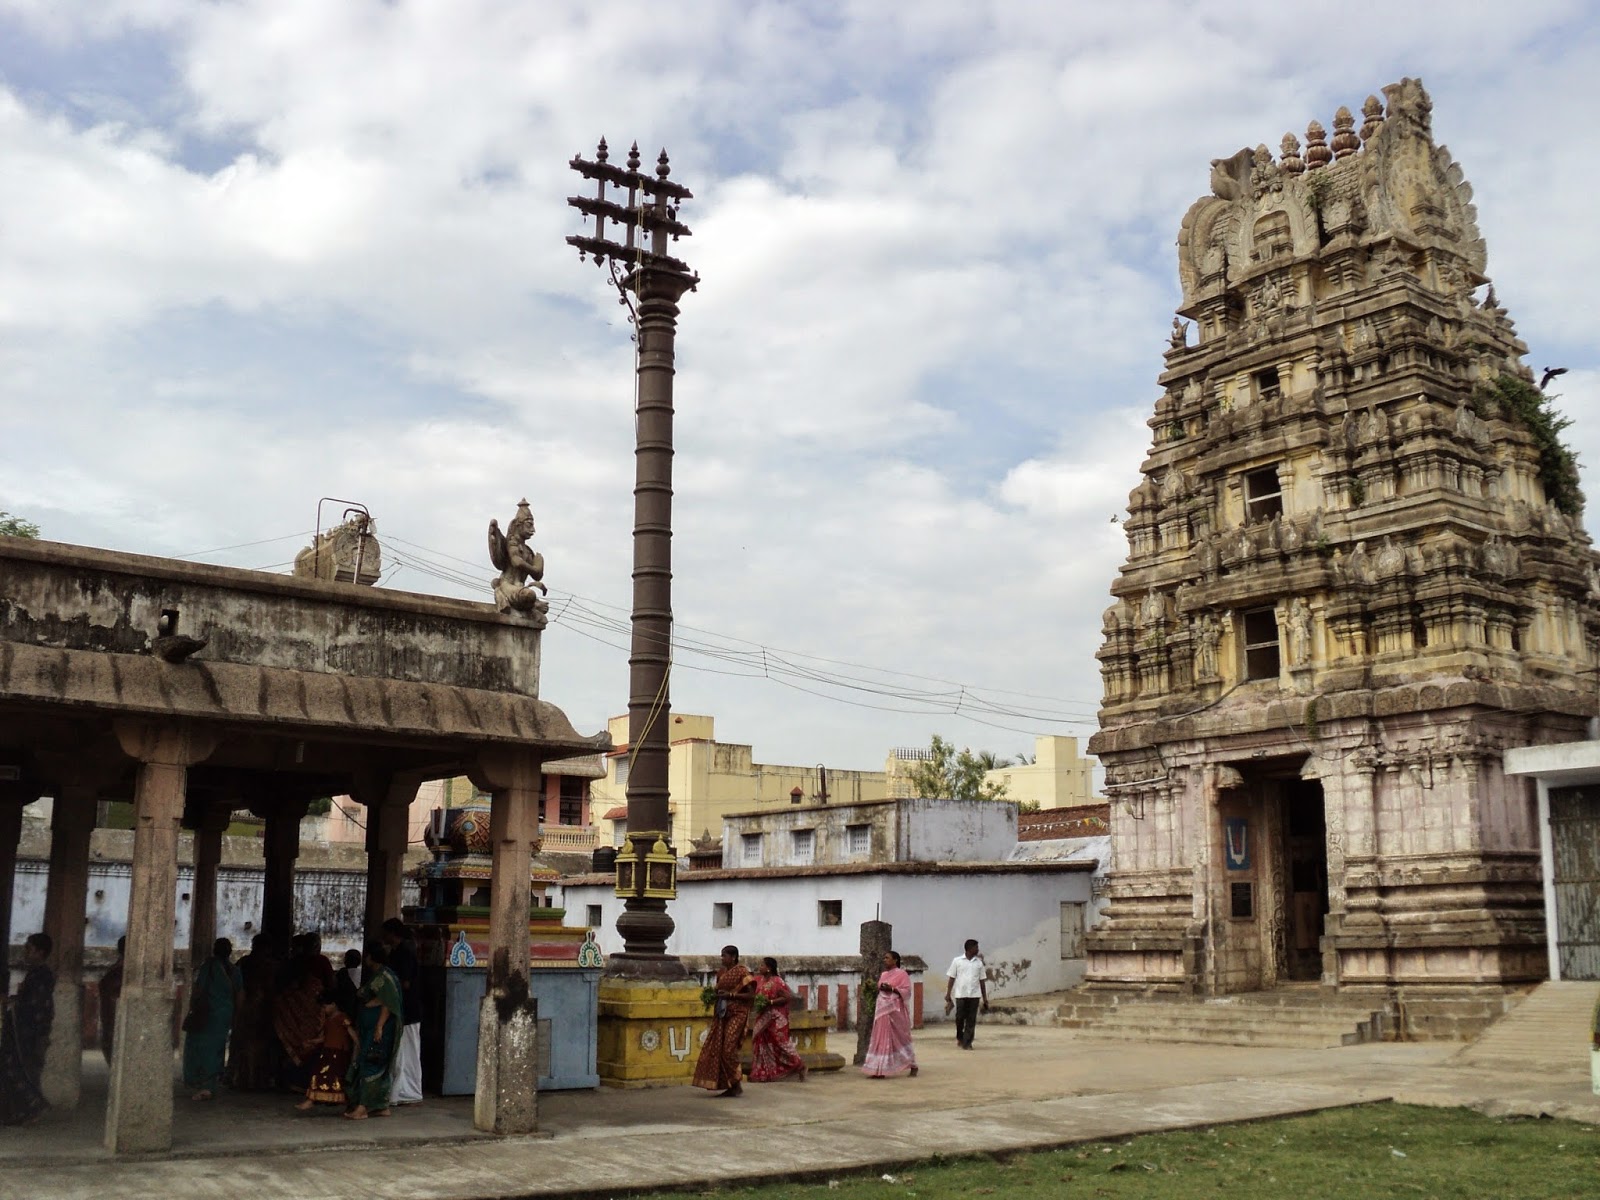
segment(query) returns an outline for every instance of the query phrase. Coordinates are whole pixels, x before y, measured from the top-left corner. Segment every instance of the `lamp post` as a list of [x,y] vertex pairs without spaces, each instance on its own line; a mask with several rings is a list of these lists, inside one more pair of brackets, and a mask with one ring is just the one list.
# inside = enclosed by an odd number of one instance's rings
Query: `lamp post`
[[[626,902],[616,926],[624,947],[607,964],[613,974],[674,978],[686,974],[680,962],[665,951],[674,926],[666,905],[676,894],[676,852],[672,846],[668,806],[671,631],[671,539],[674,345],[679,299],[698,284],[698,276],[667,251],[669,242],[691,232],[677,220],[678,204],[693,193],[669,179],[669,156],[662,150],[653,175],[641,172],[637,142],[632,146],[624,168],[612,164],[603,138],[593,161],[575,155],[569,166],[596,185],[593,196],[569,198],[568,203],[593,220],[593,233],[570,236],[565,240],[609,272],[636,327],[636,468],[629,696],[627,835],[616,862],[616,891]],[[607,224],[614,226],[622,240],[607,236]]]

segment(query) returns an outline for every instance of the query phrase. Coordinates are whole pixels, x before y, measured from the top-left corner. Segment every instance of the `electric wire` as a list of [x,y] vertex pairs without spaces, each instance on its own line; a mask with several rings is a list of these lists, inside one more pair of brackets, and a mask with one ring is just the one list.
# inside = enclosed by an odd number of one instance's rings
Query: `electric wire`
[[[1018,690],[979,687],[943,677],[874,666],[808,652],[774,647],[752,640],[674,621],[668,639],[669,671],[675,667],[709,675],[767,681],[795,691],[856,708],[923,716],[954,716],[1002,731],[1030,734],[1062,726],[1092,728],[1097,725],[1097,703]],[[627,608],[591,597],[551,588],[552,611],[548,623],[615,651],[629,653],[635,638]],[[479,572],[479,564],[426,547],[390,532],[384,535],[386,582],[405,569],[473,595],[492,595],[492,587]],[[291,534],[251,544],[265,544],[307,535]],[[652,713],[660,711],[662,691],[651,704]],[[266,570],[292,565],[286,561],[255,569]]]

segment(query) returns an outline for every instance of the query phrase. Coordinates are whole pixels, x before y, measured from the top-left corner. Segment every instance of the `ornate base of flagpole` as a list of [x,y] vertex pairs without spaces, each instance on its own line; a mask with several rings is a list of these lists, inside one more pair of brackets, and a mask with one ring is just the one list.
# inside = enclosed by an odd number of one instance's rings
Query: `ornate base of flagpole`
[[630,897],[625,901],[625,911],[617,918],[616,927],[626,949],[610,956],[607,961],[607,974],[631,978],[646,978],[666,980],[687,978],[687,971],[678,958],[667,954],[666,944],[676,926],[666,911],[665,899]]

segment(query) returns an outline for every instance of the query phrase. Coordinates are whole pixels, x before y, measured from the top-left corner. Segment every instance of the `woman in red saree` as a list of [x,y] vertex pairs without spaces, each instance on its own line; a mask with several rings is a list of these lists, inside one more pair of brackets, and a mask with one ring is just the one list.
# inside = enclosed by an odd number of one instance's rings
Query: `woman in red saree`
[[802,1082],[807,1078],[807,1067],[796,1050],[790,1034],[789,1011],[791,992],[778,972],[776,959],[767,957],[762,960],[762,969],[756,981],[756,1013],[752,1029],[752,1061],[749,1077],[752,1082],[771,1082],[795,1073]]
[[754,994],[754,978],[740,962],[738,947],[730,945],[722,948],[721,966],[715,985],[714,1019],[698,1058],[692,1081],[693,1085],[718,1092],[719,1097],[736,1097],[742,1094],[740,1052]]
[[912,984],[909,975],[901,966],[901,954],[892,950],[885,953],[883,970],[878,981],[873,1022],[868,1051],[863,1062],[862,1072],[872,1078],[881,1078],[906,1072],[915,1077],[918,1072],[912,1040],[909,1002]]

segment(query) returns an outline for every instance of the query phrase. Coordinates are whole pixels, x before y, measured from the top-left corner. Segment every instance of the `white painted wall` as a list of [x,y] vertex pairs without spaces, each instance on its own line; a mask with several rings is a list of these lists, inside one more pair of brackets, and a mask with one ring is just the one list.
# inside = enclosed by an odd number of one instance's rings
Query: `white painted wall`
[[[365,912],[365,875],[353,872],[328,869],[309,869],[295,872],[294,921],[296,931],[321,930],[324,952],[330,955],[361,944]],[[131,884],[131,866],[123,862],[93,862],[90,867],[86,901],[85,945],[92,948],[110,948],[126,932]],[[261,867],[220,867],[217,888],[217,935],[232,939],[237,954],[247,950],[260,922],[264,885]],[[11,942],[15,946],[43,927],[48,864],[26,859],[18,863],[14,882]],[[179,866],[174,913],[174,947],[187,950],[192,910],[192,867]],[[416,884],[408,880],[403,891],[403,903],[415,903]]]
[[[680,878],[678,898],[670,904],[669,913],[677,926],[667,945],[669,954],[715,956],[724,944],[736,944],[744,957],[822,955],[853,956],[859,954],[860,924],[877,917],[884,875],[866,874],[700,881]],[[621,949],[614,925],[624,906],[608,883],[565,886],[557,903],[566,906],[565,925],[586,926],[588,905],[600,904],[603,917],[598,938],[606,953]],[[818,900],[841,900],[842,922],[836,926],[821,926],[818,921]],[[714,905],[729,902],[733,907],[733,926],[721,929],[713,925]]]
[[959,801],[943,799],[907,799],[899,802],[897,860],[923,862],[1002,862],[1017,843],[1017,806],[1007,801]]
[[[877,918],[893,924],[896,949],[929,962],[928,987],[942,992],[945,970],[968,936],[979,938],[986,962],[998,972],[990,996],[1021,996],[1073,987],[1084,978],[1085,959],[1061,960],[1061,902],[1084,903],[1087,918],[1092,895],[1089,872],[809,875],[712,880],[679,879],[679,896],[668,908],[677,928],[667,944],[671,954],[714,956],[724,944],[737,944],[743,957],[858,954],[860,923]],[[621,948],[614,927],[623,905],[607,883],[565,885],[557,902],[565,906],[567,926],[585,926],[589,904],[601,909],[600,942],[607,952]],[[818,925],[818,902],[825,899],[842,901],[842,924],[830,927]],[[724,929],[713,926],[714,904],[732,903],[734,924]],[[940,1006],[929,1003],[926,1019],[938,1019]]]
[[977,938],[991,977],[990,998],[1020,996],[1065,989],[1083,981],[1086,963],[1083,958],[1061,959],[1061,902],[1084,903],[1086,919],[1092,890],[1088,872],[1036,874],[888,876],[883,918],[894,926],[897,947],[922,955],[929,964],[929,987],[943,989],[945,972],[967,938]]

